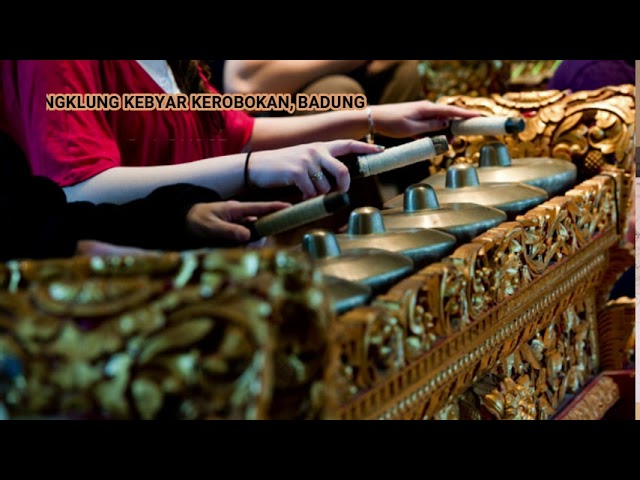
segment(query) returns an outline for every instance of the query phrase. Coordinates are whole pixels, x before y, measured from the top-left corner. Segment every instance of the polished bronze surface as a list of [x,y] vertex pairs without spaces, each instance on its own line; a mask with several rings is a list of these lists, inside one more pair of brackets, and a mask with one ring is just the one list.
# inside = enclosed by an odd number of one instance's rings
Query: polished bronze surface
[[[520,183],[479,182],[477,167],[467,164],[455,164],[447,169],[444,187],[434,187],[438,201],[445,204],[450,203],[473,203],[481,205],[494,207],[503,211],[512,219],[548,199],[548,195],[543,189]],[[385,208],[398,208],[405,202],[402,194],[385,203]]]
[[[369,286],[375,291],[387,288],[414,270],[414,263],[409,257],[377,248],[367,248],[341,249],[334,233],[324,230],[312,230],[304,235],[301,249],[308,254],[316,266],[324,275],[336,277],[353,282]],[[298,247],[292,250],[297,251]]]
[[328,276],[324,276],[330,302],[333,308],[338,314],[343,313],[353,308],[364,305],[372,298],[372,291],[371,287],[336,277]]
[[[479,180],[482,184],[489,183],[497,183],[520,182],[544,189],[550,197],[562,194],[575,185],[577,174],[577,167],[572,163],[566,160],[543,157],[511,159],[506,145],[498,142],[482,145],[477,172]],[[436,187],[444,188],[446,181],[446,173],[437,173],[421,181]]]
[[[489,142],[498,141],[507,145],[512,159],[542,157],[567,160],[577,166],[577,184],[598,174],[607,167],[616,167],[624,173],[619,190],[619,203],[621,211],[631,211],[635,147],[635,85],[628,85],[609,86],[594,90],[572,92],[555,90],[512,92],[478,98],[464,94],[438,98],[438,103],[476,110],[489,115],[502,116],[522,116],[525,120],[525,130],[515,135],[506,135],[491,137],[472,135],[453,138],[450,143],[451,147],[446,154],[433,160],[430,169],[431,174],[443,172],[450,165],[456,163],[478,164],[481,147]],[[622,219],[622,231],[626,230],[629,221],[626,217]]]
[[456,239],[453,235],[436,230],[416,228],[386,229],[380,210],[373,207],[361,207],[351,212],[346,233],[334,235],[341,249],[368,248],[376,248],[405,255],[413,260],[417,268],[424,266],[428,263],[438,260],[452,251],[456,243]]
[[467,242],[477,235],[489,229],[498,225],[507,219],[506,213],[496,208],[470,203],[458,203],[440,204],[432,186],[427,184],[417,184],[407,187],[403,199],[404,204],[402,208],[394,208],[381,210],[386,228],[391,229],[423,228],[440,230],[455,236],[459,243]]
[[[331,418],[348,419],[435,419],[439,418],[490,419],[548,419],[564,402],[587,384],[599,370],[597,319],[599,308],[598,289],[609,269],[608,249],[619,241],[615,207],[615,180],[608,175],[600,175],[578,185],[562,197],[556,197],[530,210],[516,221],[503,223],[461,246],[452,254],[404,279],[383,295],[378,295],[368,306],[354,309],[339,318],[331,352],[332,379],[337,388]],[[380,333],[373,337],[353,337],[354,325],[366,325]],[[385,345],[384,356],[376,345]]]

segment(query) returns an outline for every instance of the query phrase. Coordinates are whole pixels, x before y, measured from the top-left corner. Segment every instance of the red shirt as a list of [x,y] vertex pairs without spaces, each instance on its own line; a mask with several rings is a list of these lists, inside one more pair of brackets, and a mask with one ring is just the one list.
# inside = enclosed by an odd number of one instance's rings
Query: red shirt
[[148,166],[185,163],[201,159],[240,152],[251,136],[254,118],[241,111],[223,111],[225,130],[218,131],[212,118],[214,112],[196,111],[46,111],[46,94],[70,94],[109,93],[121,95],[128,93],[165,93],[135,60],[0,60],[0,128],[10,134],[22,148],[30,162],[33,174],[49,177],[63,187],[84,181],[107,169],[118,166]]

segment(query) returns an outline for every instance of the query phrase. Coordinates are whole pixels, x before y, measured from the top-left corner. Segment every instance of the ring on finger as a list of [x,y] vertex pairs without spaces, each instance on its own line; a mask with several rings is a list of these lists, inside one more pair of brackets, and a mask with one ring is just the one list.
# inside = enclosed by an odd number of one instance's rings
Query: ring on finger
[[324,176],[323,172],[319,171],[317,172],[310,175],[310,176],[313,180],[320,181]]

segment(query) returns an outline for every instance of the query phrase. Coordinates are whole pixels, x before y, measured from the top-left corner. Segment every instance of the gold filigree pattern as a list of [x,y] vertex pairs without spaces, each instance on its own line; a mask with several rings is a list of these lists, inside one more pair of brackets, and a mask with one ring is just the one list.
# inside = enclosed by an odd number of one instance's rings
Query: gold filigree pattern
[[486,309],[494,305],[495,294],[494,290],[495,272],[492,268],[492,257],[490,250],[492,246],[490,238],[486,237],[479,238],[474,242],[463,245],[457,248],[449,257],[461,272],[468,272],[468,278],[464,279],[470,284],[467,290],[468,294],[466,301],[469,306],[469,314],[470,318],[475,318]]
[[522,226],[519,222],[507,222],[488,231],[476,238],[474,242],[483,243],[490,261],[489,267],[492,275],[486,275],[491,279],[490,290],[493,294],[492,303],[500,303],[507,297],[511,296],[531,281],[532,275],[525,258],[526,250],[523,249]]
[[[456,95],[438,98],[437,102],[478,110],[489,116],[510,116],[525,117],[525,130],[515,135],[491,136],[460,136],[454,139],[449,152],[433,162],[432,173],[440,171],[453,163],[478,163],[481,146],[497,140],[506,144],[513,158],[536,157],[549,157],[562,158],[573,162],[578,167],[578,183],[600,172],[603,166],[612,165],[625,172],[633,172],[635,149],[635,85],[623,85],[572,93],[556,91],[524,92],[512,92],[502,95],[495,94],[480,98],[462,95]],[[627,212],[633,179],[628,177],[623,186],[623,210]]]
[[371,388],[391,373],[396,372],[405,365],[403,335],[397,319],[391,315],[387,309],[375,305],[364,307],[356,314],[349,312],[345,313],[338,319],[332,344],[339,354],[337,358],[339,362],[336,372],[337,377],[334,381],[347,387],[336,389],[336,393],[343,395],[335,401],[343,403],[362,389]]
[[[545,417],[557,407],[567,391],[574,392],[593,374],[597,364],[597,346],[593,327],[574,327],[590,324],[580,319],[589,312],[589,322],[595,318],[595,291],[606,270],[607,250],[617,241],[614,178],[602,174],[584,182],[563,196],[552,199],[509,222],[504,223],[480,235],[441,261],[430,265],[394,286],[385,294],[374,299],[373,305],[387,309],[389,319],[397,319],[403,338],[394,344],[404,346],[405,364],[398,372],[390,371],[372,387],[348,384],[351,400],[338,407],[336,418],[349,418],[359,411],[357,418],[428,418],[452,416],[457,407],[445,414],[438,412],[449,404],[451,395],[462,395],[475,378],[491,372],[507,356],[520,374],[514,376],[501,374],[503,378],[512,378],[514,385],[508,382],[494,392],[502,403],[501,418]],[[522,389],[539,387],[540,381],[536,362],[530,367],[539,349],[535,335],[560,315],[569,326],[551,338],[569,336],[574,344],[550,349],[550,372],[565,371],[564,384],[551,384],[552,397],[540,399],[534,395],[529,399]],[[392,384],[394,392],[403,391],[406,396],[402,408],[389,406]],[[365,310],[357,308],[349,312],[350,322],[364,321]],[[555,382],[555,376],[545,373],[547,380]],[[369,397],[378,398],[377,405],[371,405]],[[349,355],[333,352],[345,359]],[[592,297],[585,305],[587,293]],[[399,352],[390,358],[401,358]],[[481,415],[491,417],[485,410]]]
[[4,401],[12,416],[61,415],[115,418],[248,418],[317,418],[324,407],[322,388],[328,331],[333,319],[320,274],[302,257],[280,251],[266,249],[259,251],[232,250],[173,254],[137,258],[121,257],[94,257],[46,262],[26,261],[17,264],[16,292],[0,292],[0,356],[18,361],[23,370],[4,394]]
[[111,418],[301,418],[503,419],[552,418],[561,404],[578,393],[599,370],[601,360],[620,364],[620,349],[631,350],[630,336],[617,334],[607,321],[606,293],[626,262],[621,253],[633,183],[635,102],[633,85],[574,93],[547,91],[439,98],[439,102],[480,110],[487,115],[524,116],[527,125],[523,133],[502,137],[460,137],[433,167],[442,168],[448,162],[475,162],[483,142],[505,141],[513,157],[557,155],[579,165],[580,183],[560,197],[556,197],[458,247],[453,254],[404,279],[367,305],[333,318],[321,276],[306,259],[292,253],[270,249],[188,252],[145,257],[98,257],[63,260],[11,262],[0,265],[0,360],[13,360],[24,369],[0,387],[0,398],[12,415],[86,415]]
[[509,377],[504,378],[500,383],[499,388],[481,397],[481,403],[492,415],[499,419],[508,420],[535,420],[537,412],[530,385],[530,379],[526,375],[519,378],[518,383]]
[[[543,317],[532,329],[536,332],[532,339],[521,344],[511,351],[515,343],[506,342],[499,360],[491,370],[455,401],[436,414],[435,418],[440,418],[451,410],[459,409],[461,419],[536,420],[550,419],[567,399],[577,394],[594,376],[598,370],[597,341],[595,330],[595,310],[587,307],[594,302],[593,290],[586,300],[571,304],[566,308],[556,308],[551,321]],[[465,406],[461,408],[462,401]]]
[[595,380],[595,384],[590,386],[578,403],[570,407],[568,412],[562,414],[559,420],[601,420],[607,412],[620,398],[620,390],[614,380],[609,377],[602,375]]

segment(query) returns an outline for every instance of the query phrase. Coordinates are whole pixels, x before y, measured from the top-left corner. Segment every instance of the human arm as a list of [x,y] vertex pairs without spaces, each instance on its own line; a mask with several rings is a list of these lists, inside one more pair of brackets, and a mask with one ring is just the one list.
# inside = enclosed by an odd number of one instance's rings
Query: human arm
[[146,197],[122,204],[104,203],[96,205],[88,202],[78,202],[68,204],[69,215],[75,225],[77,237],[83,239],[94,239],[111,244],[158,250],[180,250],[200,248],[221,247],[247,244],[251,233],[242,223],[286,207],[290,204],[282,202],[252,202],[222,201],[216,191],[188,184],[175,184],[156,189]]
[[146,197],[120,205],[111,203],[93,204],[89,202],[67,202],[61,188],[49,179],[42,177],[32,177],[4,184],[0,192],[0,218],[5,232],[0,238],[0,260],[63,258],[75,255],[143,255],[155,250],[179,250],[247,245],[251,232],[242,222],[285,208],[290,204],[282,202],[222,202],[215,191],[185,184],[178,184],[159,188]]
[[[8,120],[24,129],[15,136],[23,139],[23,145],[35,174],[49,177],[65,188],[69,201],[81,201],[122,203],[146,196],[159,187],[174,183],[191,183],[218,191],[225,199],[241,192],[245,185],[243,171],[246,155],[240,152],[249,140],[254,120],[242,112],[225,112],[225,127],[213,126],[213,118],[206,112],[176,114],[151,112],[109,112],[89,110],[45,111],[44,95],[51,92],[68,93],[112,91],[118,87],[112,79],[108,86],[102,72],[108,69],[119,82],[127,70],[131,79],[143,75],[136,62],[62,61],[19,61],[14,64],[15,74],[6,73],[6,88],[11,91],[12,114]],[[342,165],[332,157],[333,153],[325,147],[298,145],[283,141],[283,145],[293,145],[289,151],[255,152],[251,160],[253,185],[263,188],[277,187],[286,184],[298,184],[306,197],[326,192],[328,185],[311,185],[307,176],[323,169],[341,176]],[[350,153],[376,153],[376,147],[350,142]],[[265,180],[259,175],[261,165],[275,165],[270,180]],[[211,139],[206,148],[194,148],[195,140]],[[348,188],[348,178],[337,182],[339,190]],[[143,91],[149,83],[134,84],[135,91]],[[22,78],[19,87],[11,80],[15,77]],[[345,153],[338,144],[329,147]],[[157,129],[149,130],[148,125],[157,125]]]
[[[366,110],[343,110],[298,117],[256,118],[248,147],[254,150],[251,159],[252,183],[258,187],[267,189],[297,184],[305,198],[328,192],[328,183],[313,184],[309,177],[315,172],[326,170],[336,178],[338,191],[348,191],[349,180],[346,168],[334,158],[348,153],[377,153],[378,147],[351,140],[335,140],[341,138],[361,139],[370,131]],[[114,167],[75,185],[64,188],[70,200],[87,199],[95,202],[110,201],[120,203],[149,194],[154,188],[171,183],[192,183],[218,191],[226,199],[242,191],[244,184],[244,170],[245,154],[234,154],[176,165],[143,167]],[[441,130],[447,126],[450,118],[467,118],[478,116],[478,112],[448,105],[443,105],[424,100],[413,102],[371,106],[376,133],[394,138],[414,137],[433,131]]]
[[[287,145],[318,141],[327,141],[339,138],[362,139],[369,131],[369,123],[366,110],[340,110],[320,113],[313,115],[286,117],[265,117],[256,119],[249,145],[255,150],[280,148]],[[427,100],[371,106],[374,133],[393,138],[403,138],[414,137],[444,129],[449,125],[450,118],[469,118],[479,116],[479,112],[454,106],[435,103]]]
[[[188,183],[217,191],[224,200],[244,190],[244,168],[247,155],[243,153],[212,158],[176,165],[137,167],[116,167],[109,169],[73,186],[65,187],[65,192],[70,201],[88,200],[94,203],[110,202],[125,203],[148,195],[158,187],[175,183]],[[331,188],[326,179],[319,182],[312,182],[312,174],[325,170],[335,178],[337,191],[348,191],[350,183],[347,167],[334,157],[350,153],[370,154],[382,151],[378,146],[352,140],[336,140],[331,142],[318,142],[279,149],[253,152],[250,158],[248,180],[253,188],[275,188],[294,185],[300,189],[305,199],[328,192]]]
[[[195,177],[201,186],[216,189],[216,183],[209,183],[207,161],[185,170],[182,165],[208,156],[217,158],[214,174],[221,173],[219,181],[236,189],[242,186],[242,168],[232,169],[229,165],[241,165],[245,156],[239,153],[249,137],[252,123],[242,120],[241,112],[230,112],[224,132],[219,135],[212,123],[215,118],[207,113],[139,112],[66,109],[60,110],[46,110],[45,97],[52,93],[79,95],[84,93],[122,91],[119,82],[129,82],[132,91],[141,92],[151,88],[152,81],[132,81],[147,75],[135,61],[51,60],[4,61],[0,76],[8,126],[13,127],[12,137],[19,141],[34,174],[50,178],[63,187],[70,201],[110,202],[121,203],[146,196],[159,187],[175,183],[187,183]],[[209,148],[193,148],[201,138],[212,139]]]
[[200,203],[193,206],[189,211],[186,218],[187,227],[192,234],[206,242],[216,238],[220,243],[245,244],[251,239],[251,232],[245,223],[290,206],[287,202],[242,202],[231,200],[226,202],[206,203]]
[[[348,153],[367,154],[379,151],[376,147],[348,140],[327,145],[305,143],[344,138],[361,139],[369,131],[366,110],[337,111],[296,118],[274,118],[243,121],[241,111],[231,116],[223,135],[215,137],[222,148],[210,156],[187,156],[179,148],[175,159],[166,158],[173,149],[136,148],[137,145],[161,145],[156,130],[140,135],[139,130],[149,123],[142,114],[129,116],[131,127],[123,132],[114,124],[113,117],[101,111],[46,111],[43,99],[50,92],[68,93],[105,91],[100,70],[104,67],[99,61],[19,61],[17,75],[6,74],[7,84],[13,85],[13,76],[22,78],[15,96],[16,112],[10,123],[24,126],[25,149],[36,174],[48,176],[64,187],[70,201],[88,200],[95,203],[108,202],[121,203],[146,196],[158,187],[174,183],[191,183],[218,191],[224,199],[241,192],[244,186],[243,170],[246,157],[240,150],[254,149],[251,161],[251,182],[257,187],[268,188],[297,184],[306,198],[328,191],[327,183],[311,184],[309,177],[322,169],[337,177],[337,190],[347,191],[349,184],[346,168],[334,156]],[[474,116],[472,112],[454,107],[433,104],[427,101],[404,104],[372,106],[376,132],[397,137],[408,136],[442,128],[441,116]],[[139,72],[132,70],[137,64],[112,61],[108,66],[113,70],[130,69],[134,79]],[[200,131],[189,129],[182,131],[165,131],[164,136],[188,135],[185,140],[193,140]],[[129,165],[133,162],[144,166],[123,166],[123,151],[129,151]],[[158,126],[165,122],[156,119]]]
[[[193,239],[192,248],[209,248],[233,246],[260,247],[267,243],[265,238],[249,243],[250,235],[249,228],[238,222],[252,216],[257,216],[283,208],[288,204],[280,202],[264,202],[253,204],[246,202],[242,203],[233,201],[227,202],[197,203],[190,209],[185,220],[188,229],[192,231]],[[154,249],[121,245],[95,240],[81,240],[77,242],[76,255],[89,256],[139,256],[154,255],[160,252]]]
[[225,93],[239,93],[243,94],[262,93],[295,93],[314,80],[323,76],[332,74],[347,73],[366,64],[368,60],[226,60],[223,75]]

